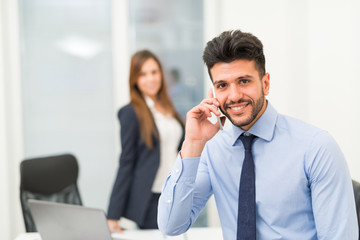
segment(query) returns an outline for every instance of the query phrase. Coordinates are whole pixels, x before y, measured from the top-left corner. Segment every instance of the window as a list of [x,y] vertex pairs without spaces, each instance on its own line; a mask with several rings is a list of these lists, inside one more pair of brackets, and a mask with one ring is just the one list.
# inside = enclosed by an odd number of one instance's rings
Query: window
[[131,54],[138,50],[144,49],[148,49],[154,52],[160,59],[164,68],[165,75],[170,95],[179,113],[185,118],[186,112],[199,103],[203,97],[204,88],[203,83],[204,79],[203,72],[204,66],[202,61],[203,43],[203,0],[155,0],[151,1],[145,0],[131,0],[129,3],[130,44]]
[[109,196],[113,182],[112,170],[116,168],[116,160],[115,141],[117,134],[115,129],[116,119],[113,103],[113,88],[111,36],[111,2],[99,0],[20,0],[21,40],[22,50],[21,54],[23,119],[24,127],[24,153],[26,158],[35,156],[71,152],[79,159],[80,171],[79,186],[85,205],[106,209]]

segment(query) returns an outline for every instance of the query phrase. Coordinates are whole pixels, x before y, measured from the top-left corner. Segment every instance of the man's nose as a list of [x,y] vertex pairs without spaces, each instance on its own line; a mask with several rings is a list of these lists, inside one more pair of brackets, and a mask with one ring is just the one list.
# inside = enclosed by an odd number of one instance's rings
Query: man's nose
[[233,85],[229,88],[229,92],[228,99],[231,101],[236,102],[240,99],[241,99],[243,95],[241,89],[238,87]]

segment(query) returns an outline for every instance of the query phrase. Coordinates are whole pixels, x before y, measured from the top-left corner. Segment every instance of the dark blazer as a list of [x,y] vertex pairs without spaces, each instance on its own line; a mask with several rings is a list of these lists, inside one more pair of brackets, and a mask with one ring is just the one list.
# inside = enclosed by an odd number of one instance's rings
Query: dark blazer
[[[121,130],[121,147],[120,164],[116,178],[111,195],[107,215],[108,219],[118,219],[124,217],[134,221],[139,225],[142,224],[145,216],[152,193],[151,190],[160,162],[160,149],[159,140],[153,135],[154,149],[149,149],[141,138],[139,122],[133,106],[129,104],[119,110],[118,114],[118,118],[120,122]],[[180,150],[184,135],[179,145]]]

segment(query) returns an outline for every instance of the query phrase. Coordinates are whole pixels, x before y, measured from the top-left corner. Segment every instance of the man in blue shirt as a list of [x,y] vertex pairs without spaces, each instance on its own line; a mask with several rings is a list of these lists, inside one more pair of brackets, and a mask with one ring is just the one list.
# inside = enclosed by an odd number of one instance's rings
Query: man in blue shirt
[[[159,201],[158,222],[160,230],[169,235],[181,234],[189,229],[212,194],[214,194],[225,240],[233,240],[237,238],[238,207],[240,176],[245,155],[244,148],[239,136],[243,134],[256,136],[251,148],[255,169],[256,239],[330,239],[353,240],[358,239],[358,229],[352,184],[345,158],[334,139],[325,131],[293,118],[279,114],[266,99],[270,85],[270,76],[265,70],[265,60],[262,43],[254,35],[237,30],[224,32],[209,42],[205,48],[203,58],[214,86],[216,99],[210,90],[208,97],[187,113],[185,140],[174,167],[166,182]],[[220,110],[232,122],[232,127],[216,134],[220,128],[219,123],[213,124],[208,119],[212,113],[220,117]],[[220,120],[224,124],[225,118]]]

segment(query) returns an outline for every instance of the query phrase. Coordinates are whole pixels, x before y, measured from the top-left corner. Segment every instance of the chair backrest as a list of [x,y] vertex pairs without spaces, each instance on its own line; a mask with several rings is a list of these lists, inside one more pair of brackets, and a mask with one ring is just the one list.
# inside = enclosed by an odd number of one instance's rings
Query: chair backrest
[[360,183],[354,180],[352,180],[353,187],[355,199],[356,207],[356,211],[358,220],[359,232],[359,240],[360,238]]
[[30,212],[27,201],[29,199],[34,199],[71,204],[82,205],[80,194],[77,186],[77,182],[79,169],[76,158],[70,154],[64,154],[62,155],[50,156],[23,160],[20,165],[20,174],[21,178],[20,185],[20,197],[22,209],[26,230],[28,232],[36,232],[36,226]]

